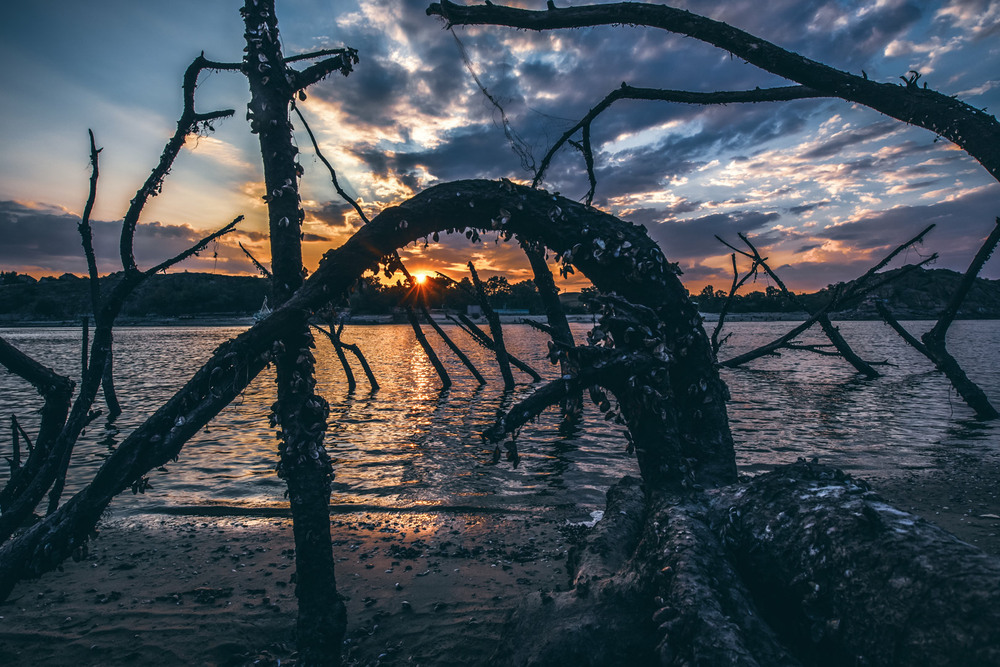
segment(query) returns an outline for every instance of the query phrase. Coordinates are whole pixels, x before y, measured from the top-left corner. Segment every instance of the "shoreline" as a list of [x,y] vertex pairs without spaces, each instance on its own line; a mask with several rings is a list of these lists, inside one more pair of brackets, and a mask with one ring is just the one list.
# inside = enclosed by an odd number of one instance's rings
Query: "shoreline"
[[[148,513],[106,520],[85,557],[33,581],[21,582],[0,609],[0,665],[52,664],[237,665],[274,666],[294,662],[294,544],[290,519],[278,517],[164,515]],[[484,665],[501,640],[504,620],[524,595],[534,592],[569,589],[571,552],[588,529],[550,514],[493,513],[385,508],[331,515],[331,524],[338,590],[347,607],[348,623],[344,653],[344,665]],[[957,455],[937,470],[895,471],[866,478],[890,505],[921,515],[994,556],[1000,556],[1000,456],[975,461]]]
[[[214,327],[251,327],[254,323],[252,316],[239,317],[136,318],[121,318],[115,323],[115,328],[140,327],[174,327],[183,328]],[[726,322],[786,322],[801,323],[809,318],[806,313],[783,313],[749,312],[727,314]],[[80,328],[80,321],[56,320],[26,320],[18,321],[0,320],[0,329],[29,328]],[[359,315],[345,321],[345,326],[409,325],[404,322],[396,322],[391,315]],[[545,315],[504,315],[500,317],[502,324],[521,324],[525,319],[545,324]],[[566,316],[570,323],[596,324],[595,316],[588,314],[571,314]],[[843,322],[856,321],[883,321],[876,317],[839,316],[833,313],[830,320]],[[935,315],[917,315],[896,318],[902,322],[935,321]],[[704,323],[718,322],[718,313],[701,313]],[[436,323],[443,324],[454,324],[442,314],[431,313]],[[1000,321],[1000,318],[959,318],[955,321]],[[474,319],[479,325],[486,325],[486,318]]]

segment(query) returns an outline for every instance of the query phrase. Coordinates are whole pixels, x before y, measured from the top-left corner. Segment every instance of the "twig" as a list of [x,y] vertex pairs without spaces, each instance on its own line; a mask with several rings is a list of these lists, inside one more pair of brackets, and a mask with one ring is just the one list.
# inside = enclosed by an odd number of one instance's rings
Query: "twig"
[[242,214],[222,228],[203,238],[187,249],[172,258],[164,261],[143,273],[144,277],[148,277],[166,269],[196,254],[204,249],[210,243],[216,239],[233,231],[238,224],[245,218]]
[[194,106],[194,95],[198,77],[202,69],[220,69],[215,65],[223,65],[206,60],[202,54],[193,61],[184,74],[183,85],[183,111],[174,134],[167,143],[155,168],[131,201],[130,206],[124,217],[120,242],[120,252],[122,264],[126,274],[137,271],[133,252],[135,230],[140,215],[149,197],[159,194],[164,179],[185,142],[187,136],[197,130],[199,126],[208,124],[215,120],[231,116],[236,112],[232,109],[206,113],[196,113]]
[[269,279],[272,277],[269,269],[268,269],[261,263],[245,248],[241,242],[238,244],[240,248],[251,261],[260,273],[264,276]]
[[311,141],[317,156],[327,168],[330,174],[332,182],[337,193],[354,208],[365,225],[369,224],[369,219],[357,202],[344,191],[340,185],[335,169],[323,154],[315,137],[308,123],[305,119],[298,106],[293,104],[292,107],[302,123]]

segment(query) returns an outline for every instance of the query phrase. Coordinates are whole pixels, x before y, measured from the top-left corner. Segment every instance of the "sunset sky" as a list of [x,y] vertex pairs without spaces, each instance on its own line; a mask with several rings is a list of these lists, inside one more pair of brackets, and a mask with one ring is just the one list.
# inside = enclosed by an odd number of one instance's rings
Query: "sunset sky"
[[[794,290],[812,290],[859,275],[880,255],[933,221],[940,226],[908,260],[938,251],[938,267],[964,269],[1000,211],[1000,187],[976,161],[931,133],[838,100],[806,100],[789,103],[697,107],[657,102],[618,102],[593,124],[599,181],[594,204],[647,227],[671,260],[680,262],[688,289],[729,284],[728,252],[712,237],[750,233]],[[43,275],[87,272],[75,226],[86,199],[89,174],[87,129],[92,127],[103,150],[95,223],[96,245],[101,272],[116,271],[118,221],[157,159],[181,112],[181,73],[200,51],[213,60],[239,62],[243,48],[239,0],[174,0],[170,2],[34,0],[0,5],[0,269]],[[285,55],[344,45],[359,49],[361,61],[348,79],[336,74],[311,88],[302,109],[347,188],[371,215],[435,183],[469,177],[531,179],[503,134],[498,114],[475,86],[454,36],[425,14],[426,0],[277,0]],[[700,42],[652,29],[609,27],[537,34],[496,27],[455,29],[480,80],[502,101],[511,124],[539,161],[549,144],[619,84],[700,91],[735,90],[788,83]],[[1000,107],[1000,1],[800,0],[706,2],[693,0],[671,4],[720,19],[803,55],[885,83],[916,69],[929,87],[995,113]],[[243,114],[250,94],[238,73],[204,73],[196,96],[199,112],[232,107],[238,112],[205,138],[190,139],[159,195],[148,204],[137,236],[136,257],[146,268],[241,214],[248,216],[240,231],[174,270],[254,273],[235,243],[241,241],[267,260],[260,152]],[[305,256],[311,270],[326,249],[344,242],[360,220],[338,199],[304,132],[296,132],[304,164]],[[513,280],[529,277],[516,244],[470,244],[463,238],[408,251],[410,271],[441,270],[460,278],[470,257],[488,274],[505,270]],[[582,157],[571,148],[561,153],[547,176],[545,187],[577,200],[588,187]],[[1000,279],[1000,260],[993,258],[982,275]],[[517,5],[544,10],[545,0],[520,0]]]

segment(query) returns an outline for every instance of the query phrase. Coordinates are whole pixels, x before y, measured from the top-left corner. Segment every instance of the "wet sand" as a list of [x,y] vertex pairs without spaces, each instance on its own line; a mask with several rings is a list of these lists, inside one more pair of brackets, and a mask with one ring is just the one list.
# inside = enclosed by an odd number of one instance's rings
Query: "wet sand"
[[[0,664],[7,665],[195,665],[289,664],[294,657],[294,548],[290,521],[283,519],[182,518],[147,515],[106,524],[85,560],[66,563],[63,570],[20,585],[0,608]],[[487,517],[455,514],[367,513],[334,518],[333,525],[338,588],[346,600],[349,622],[346,651],[346,664],[384,664],[465,665],[481,663],[494,650],[504,617],[526,591],[557,590],[567,585],[566,558],[572,539],[581,529],[545,520],[516,517]]]

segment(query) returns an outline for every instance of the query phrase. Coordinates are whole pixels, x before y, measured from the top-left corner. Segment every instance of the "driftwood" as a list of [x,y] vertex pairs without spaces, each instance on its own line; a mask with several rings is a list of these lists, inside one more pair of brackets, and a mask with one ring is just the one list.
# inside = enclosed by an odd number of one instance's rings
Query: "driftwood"
[[636,480],[627,478],[609,491],[607,510],[570,572],[568,592],[531,594],[513,616],[492,665],[556,664],[761,665],[986,665],[1000,662],[1000,559],[988,556],[922,519],[890,507],[865,485],[830,467],[801,461],[746,482],[709,492],[682,495],[642,493]]

